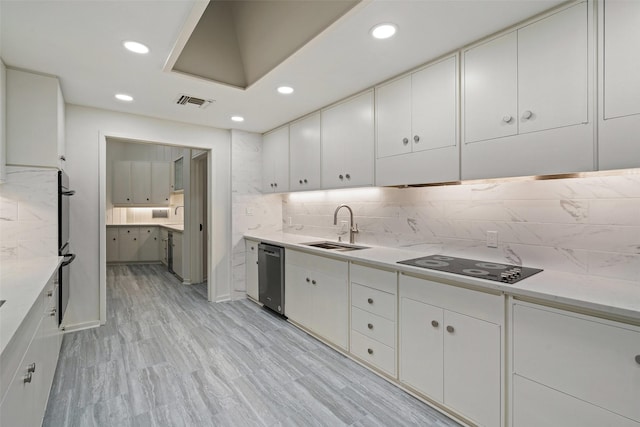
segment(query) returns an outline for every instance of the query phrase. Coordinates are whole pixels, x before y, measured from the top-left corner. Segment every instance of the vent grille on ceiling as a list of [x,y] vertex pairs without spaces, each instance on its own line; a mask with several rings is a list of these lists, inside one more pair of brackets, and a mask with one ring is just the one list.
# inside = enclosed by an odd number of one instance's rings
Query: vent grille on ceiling
[[203,109],[209,106],[209,105],[215,101],[210,99],[205,101],[205,99],[187,95],[182,94],[177,97],[176,104],[181,105],[191,105]]

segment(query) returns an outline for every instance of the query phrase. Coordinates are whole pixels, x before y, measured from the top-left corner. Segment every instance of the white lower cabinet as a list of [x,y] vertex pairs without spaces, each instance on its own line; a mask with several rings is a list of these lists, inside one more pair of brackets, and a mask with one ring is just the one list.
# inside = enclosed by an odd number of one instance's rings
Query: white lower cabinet
[[376,368],[391,376],[396,378],[396,338],[397,316],[396,312],[397,302],[397,272],[379,269],[352,263],[350,272],[351,288],[351,329],[350,350],[352,354]]
[[502,325],[504,317],[504,301],[502,296],[475,291],[401,274],[399,282],[400,306],[400,381],[433,400],[479,425],[491,427],[502,425],[502,332]]
[[287,249],[285,257],[285,313],[289,319],[308,329],[315,334],[340,348],[346,349],[348,345],[348,264],[347,262]]
[[173,231],[173,245],[172,249],[173,259],[173,270],[175,274],[182,278],[184,277],[183,268],[183,233],[181,232]]
[[119,232],[118,228],[108,227],[106,231],[106,262],[117,262],[120,260],[119,253]]
[[245,272],[246,292],[249,297],[256,301],[259,299],[258,276],[258,246],[259,242],[251,240],[245,240],[246,249],[245,250]]
[[[514,427],[534,425],[539,426],[571,426],[600,425],[610,427],[635,426],[640,425],[640,327],[634,326],[518,301],[513,304],[513,382]],[[533,425],[526,415],[533,410],[525,401],[532,393],[542,401],[554,402],[551,407],[554,419],[542,419],[543,415],[538,415],[539,423]],[[586,413],[594,415],[587,421],[581,422]],[[584,411],[580,414],[576,413],[577,408]],[[604,420],[598,424],[592,424],[597,420]],[[535,406],[540,407],[537,400]]]
[[122,227],[118,229],[118,237],[119,241],[118,245],[119,261],[137,261],[138,257],[139,243],[139,231],[138,227]]
[[162,239],[167,238],[166,231],[161,234],[158,226],[109,226],[106,232],[106,262],[154,262],[161,261],[166,264],[166,241]]
[[158,227],[143,227],[139,229],[139,244],[138,261],[156,261],[160,259],[159,249],[160,247]]
[[16,333],[22,335],[9,343],[2,355],[2,383],[0,398],[0,426],[41,426],[57,363],[63,333],[58,328],[56,312],[57,298],[57,270],[56,270],[20,327]]

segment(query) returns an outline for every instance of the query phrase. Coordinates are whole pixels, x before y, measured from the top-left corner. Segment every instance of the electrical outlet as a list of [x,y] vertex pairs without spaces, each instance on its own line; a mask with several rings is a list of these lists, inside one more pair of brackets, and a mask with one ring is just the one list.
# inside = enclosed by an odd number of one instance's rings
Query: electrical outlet
[[253,208],[249,207],[247,207],[245,211],[247,217],[248,216],[253,216],[254,213]]
[[487,247],[493,248],[497,248],[498,246],[498,232],[496,231],[487,231],[486,236],[486,243]]

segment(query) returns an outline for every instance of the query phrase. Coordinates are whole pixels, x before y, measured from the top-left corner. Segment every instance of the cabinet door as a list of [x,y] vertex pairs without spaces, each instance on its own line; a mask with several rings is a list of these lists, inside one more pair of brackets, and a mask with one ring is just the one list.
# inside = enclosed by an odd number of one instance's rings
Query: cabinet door
[[285,313],[288,318],[312,330],[313,317],[312,312],[313,307],[312,302],[312,291],[311,278],[308,271],[296,265],[286,264],[285,268],[286,272],[285,301]]
[[257,301],[259,299],[258,276],[258,250],[257,243],[252,241],[247,241],[246,243],[247,247],[245,261],[245,271],[246,289],[247,295]]
[[[313,330],[321,336],[338,346],[347,349],[349,324],[348,315],[348,274],[347,263],[344,261],[344,269],[340,269],[330,274],[323,273],[314,271],[310,273],[312,281],[313,291]],[[337,276],[334,275],[342,272],[344,270],[344,274]]]
[[125,262],[138,261],[139,239],[139,230],[137,227],[123,228],[118,229],[118,244],[119,260]]
[[160,228],[159,235],[160,233],[161,246],[160,244],[161,256],[161,261],[164,265],[168,265],[168,232],[165,228]]
[[640,26],[637,19],[640,15],[640,2],[634,1],[608,0],[604,4],[604,50],[603,54],[604,64],[603,82],[604,102],[604,119],[640,114],[640,80],[638,76],[638,70],[640,66]]
[[169,206],[169,198],[171,189],[170,186],[170,171],[171,167],[168,162],[151,162],[151,204],[158,206]]
[[412,127],[413,133],[410,138],[413,151],[421,151],[453,146],[456,146],[457,88],[456,56],[442,61],[412,75]]
[[328,188],[351,187],[369,185],[373,184],[374,148],[373,98],[373,92],[369,91],[352,99],[322,111],[322,188]]
[[519,133],[523,133],[574,125],[588,122],[587,114],[588,82],[587,74],[588,66],[587,3],[583,2],[518,30],[518,91]]
[[400,380],[433,399],[439,402],[443,403],[443,387],[444,383],[443,374],[443,309],[403,297],[400,303]]
[[134,204],[151,204],[151,162],[131,162],[131,189]]
[[377,158],[387,157],[411,152],[411,141],[413,137],[411,132],[412,120],[411,110],[412,76],[407,76],[376,88],[376,113],[377,153]]
[[139,261],[155,261],[159,260],[159,242],[158,227],[144,227],[139,230],[140,248],[139,251]]
[[517,32],[514,31],[470,49],[464,52],[464,142],[472,142],[518,134],[517,123]]
[[178,232],[173,232],[173,271],[179,276],[183,279],[183,234]]
[[131,183],[131,161],[115,161],[113,165],[112,200],[113,204],[119,205],[132,203]]
[[317,113],[300,121],[290,124],[290,188],[292,191],[301,190],[312,190],[320,188],[320,113]]
[[513,389],[513,427],[541,427],[548,426],[577,427],[640,427],[640,423],[635,422],[627,418],[622,417],[606,410],[578,399],[571,396],[514,374]]
[[467,316],[449,311],[444,311],[444,404],[451,407],[483,426],[501,426],[501,340],[500,326]]
[[263,143],[263,192],[284,192],[288,191],[289,183],[289,126],[287,125],[272,132],[264,136]]
[[118,228],[111,227],[106,229],[106,240],[107,238],[106,247],[106,262],[116,262],[120,260],[119,253],[119,249]]

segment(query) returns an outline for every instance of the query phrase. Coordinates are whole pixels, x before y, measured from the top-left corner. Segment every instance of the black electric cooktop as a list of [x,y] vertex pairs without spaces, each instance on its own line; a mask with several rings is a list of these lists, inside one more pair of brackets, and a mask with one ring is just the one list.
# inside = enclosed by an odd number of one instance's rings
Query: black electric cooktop
[[452,257],[441,255],[432,255],[424,257],[400,261],[398,263],[427,269],[436,270],[505,283],[512,284],[544,270],[514,265],[495,263],[469,259]]

